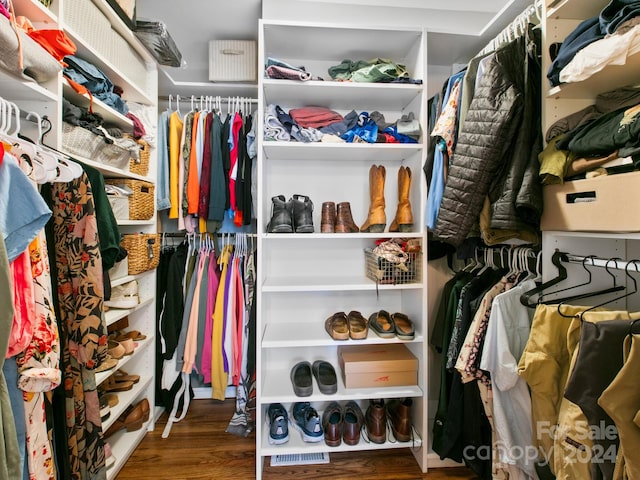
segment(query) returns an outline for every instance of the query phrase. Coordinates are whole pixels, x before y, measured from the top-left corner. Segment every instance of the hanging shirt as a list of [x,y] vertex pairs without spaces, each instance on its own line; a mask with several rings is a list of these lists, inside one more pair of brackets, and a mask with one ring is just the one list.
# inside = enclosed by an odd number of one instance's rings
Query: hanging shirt
[[169,134],[169,115],[167,111],[163,111],[160,115],[158,122],[158,136],[157,159],[157,175],[156,202],[158,211],[169,209],[171,206],[170,195],[169,168],[170,170],[169,159],[169,146],[168,142]]
[[181,151],[181,146],[183,142],[184,134],[183,130],[184,123],[176,110],[170,114],[168,125],[168,130],[169,136],[168,140],[169,156],[169,181],[170,205],[169,218],[174,219],[178,219],[181,199],[180,184],[180,175],[182,171],[180,167]]
[[188,159],[188,172],[186,188],[186,197],[187,201],[186,214],[198,214],[199,185],[198,174],[198,163],[197,140],[199,124],[200,112],[195,112],[192,119],[191,142]]
[[494,299],[481,359],[480,367],[490,373],[492,382],[494,424],[498,441],[502,447],[498,450],[500,462],[517,468],[519,479],[537,478],[534,466],[535,460],[526,455],[517,455],[517,451],[525,451],[534,444],[532,426],[532,413],[531,400],[527,384],[518,374],[518,362],[523,352],[530,334],[530,327],[534,311],[525,307],[520,303],[520,296],[525,292],[534,288],[537,284],[532,280],[527,280],[508,291],[498,295]]

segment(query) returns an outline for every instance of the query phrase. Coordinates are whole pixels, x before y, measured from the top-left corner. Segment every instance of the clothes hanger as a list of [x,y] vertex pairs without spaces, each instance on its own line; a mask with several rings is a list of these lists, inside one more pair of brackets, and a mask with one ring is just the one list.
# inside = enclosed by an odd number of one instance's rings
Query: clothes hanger
[[592,272],[587,267],[587,261],[591,260],[591,264],[593,265],[593,259],[596,258],[594,255],[590,255],[583,258],[582,263],[583,268],[587,274],[587,280],[584,282],[579,284],[573,285],[546,293],[540,295],[539,299],[539,303],[547,304],[550,303],[556,303],[563,300],[559,300],[555,299],[549,302],[544,301],[544,297],[549,295],[553,295],[569,290],[585,286],[590,284],[592,280]]
[[610,271],[608,266],[611,261],[615,262],[617,267],[617,260],[622,260],[619,258],[610,258],[605,265],[605,269],[612,278],[613,282],[613,286],[602,290],[580,294],[574,296],[561,299],[557,299],[554,301],[558,302],[557,310],[560,315],[566,318],[573,318],[573,315],[567,315],[562,313],[561,308],[564,305],[568,302],[601,295],[618,292],[626,289],[626,287],[622,285],[616,285],[616,276]]
[[524,293],[520,297],[520,301],[522,305],[531,308],[535,308],[539,302],[534,303],[529,300],[535,295],[538,295],[542,293],[548,288],[566,279],[567,279],[567,270],[561,262],[562,259],[566,259],[566,254],[556,249],[551,258],[552,264],[555,265],[558,270],[557,276],[543,283]]
[[170,112],[171,112],[172,108],[172,104],[173,96],[174,95],[170,94],[168,96],[168,106],[167,111]]
[[176,96],[176,110],[175,110],[178,115],[178,116],[182,117],[182,114],[180,110],[180,96],[178,93]]
[[638,263],[640,263],[640,260],[636,259],[628,261],[625,267],[625,273],[627,277],[631,280],[634,286],[634,290],[623,295],[609,300],[597,305],[591,307],[585,310],[580,313],[579,317],[581,321],[584,319],[584,314],[595,309],[616,301],[618,301],[630,296],[638,292],[637,283],[636,279],[629,273],[629,266],[633,263],[636,272],[639,272],[638,267]]

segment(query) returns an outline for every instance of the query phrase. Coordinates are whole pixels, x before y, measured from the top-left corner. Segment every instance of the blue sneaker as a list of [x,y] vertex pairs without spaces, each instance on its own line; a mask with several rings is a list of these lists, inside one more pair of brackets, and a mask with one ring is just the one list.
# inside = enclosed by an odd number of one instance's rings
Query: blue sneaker
[[268,409],[269,425],[270,425],[269,436],[269,443],[273,445],[278,445],[286,443],[289,439],[288,430],[288,416],[285,408],[280,403],[270,404]]
[[324,435],[320,418],[318,412],[311,406],[309,402],[297,402],[293,404],[292,414],[294,421],[292,425],[301,432],[303,441],[312,443],[324,441]]

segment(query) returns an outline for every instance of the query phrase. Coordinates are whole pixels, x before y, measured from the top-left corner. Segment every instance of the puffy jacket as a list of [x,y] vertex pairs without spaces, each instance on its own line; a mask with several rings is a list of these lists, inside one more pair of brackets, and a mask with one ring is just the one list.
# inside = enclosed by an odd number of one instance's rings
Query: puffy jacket
[[[527,38],[519,38],[501,48],[487,64],[484,74],[479,80],[464,123],[460,132],[456,149],[450,161],[449,171],[434,233],[437,238],[458,247],[466,237],[477,219],[482,208],[485,196],[489,194],[492,201],[492,227],[518,229],[524,224],[536,223],[535,217],[541,213],[541,194],[537,176],[537,155],[532,155],[540,131],[537,109],[526,108],[536,103],[535,90],[531,93],[527,84],[535,73],[531,73],[527,79],[527,66],[532,63],[527,52],[533,41],[529,31]],[[532,117],[522,125],[525,110]],[[527,211],[527,223],[520,216],[520,210]],[[517,210],[518,203],[524,208]]]

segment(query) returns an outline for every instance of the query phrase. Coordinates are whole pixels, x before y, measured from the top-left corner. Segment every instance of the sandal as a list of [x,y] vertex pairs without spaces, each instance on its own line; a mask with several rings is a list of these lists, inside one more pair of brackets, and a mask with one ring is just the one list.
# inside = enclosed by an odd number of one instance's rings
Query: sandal
[[120,332],[120,333],[115,340],[120,341],[124,339],[130,339],[135,341],[139,341],[144,340],[148,337],[140,332],[141,331],[135,330],[130,330],[132,331],[124,332]]
[[112,369],[117,366],[118,362],[118,360],[114,358],[108,353],[107,352],[105,360],[95,369],[95,372],[98,373]]
[[118,369],[112,376],[116,382],[127,382],[138,383],[140,379],[140,376],[135,374],[129,374],[125,371],[121,369]]

